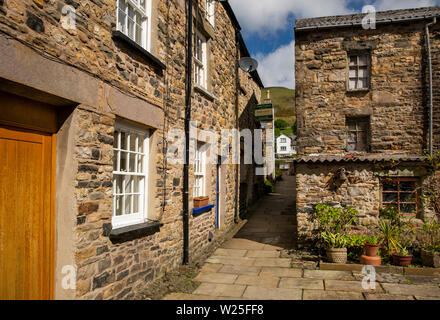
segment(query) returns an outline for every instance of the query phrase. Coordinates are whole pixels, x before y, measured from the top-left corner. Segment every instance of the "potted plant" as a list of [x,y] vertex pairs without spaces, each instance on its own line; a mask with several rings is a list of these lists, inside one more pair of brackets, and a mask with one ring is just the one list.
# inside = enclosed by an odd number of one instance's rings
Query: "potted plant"
[[421,257],[423,266],[431,267],[440,268],[440,224],[433,221],[431,222],[426,222],[423,226],[421,233],[421,242],[420,240],[421,248]]
[[374,235],[367,235],[365,241],[365,255],[361,255],[361,264],[368,265],[378,266],[381,265],[381,259],[378,255],[379,243],[377,237]]
[[207,196],[204,196],[200,197],[195,197],[193,200],[194,208],[201,208],[207,206],[208,206],[209,202],[209,197]]
[[413,257],[410,253],[406,247],[402,246],[398,252],[393,254],[393,261],[395,265],[400,266],[407,267],[411,264]]
[[340,234],[334,234],[328,231],[326,231],[321,233],[321,236],[326,245],[326,250],[327,258],[330,263],[338,263],[343,264],[347,263],[347,242],[344,236]]
[[399,229],[393,225],[389,220],[379,220],[378,225],[379,238],[380,238],[379,244],[381,247],[381,252],[387,259],[391,257],[394,253],[398,252],[400,245],[398,241],[399,237]]

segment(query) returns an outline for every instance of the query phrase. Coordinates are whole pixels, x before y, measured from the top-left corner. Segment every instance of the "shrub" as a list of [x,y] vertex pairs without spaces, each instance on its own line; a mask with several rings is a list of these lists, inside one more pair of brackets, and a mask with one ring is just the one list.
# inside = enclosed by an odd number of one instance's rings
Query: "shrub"
[[435,222],[436,221],[432,221],[430,222],[425,222],[420,233],[421,242],[420,240],[420,242],[421,248],[427,251],[434,252],[440,252],[440,224]]
[[271,181],[267,180],[265,180],[264,183],[264,193],[266,194],[273,193],[275,191],[275,187],[273,183]]
[[281,170],[282,169],[276,168],[276,181],[281,181],[282,179],[283,174]]
[[332,233],[341,233],[346,231],[350,225],[354,225],[356,221],[355,217],[357,216],[358,212],[354,209],[350,207],[336,208],[323,204],[319,204],[315,206],[315,217],[318,221],[320,226],[319,226],[322,231],[328,231]]

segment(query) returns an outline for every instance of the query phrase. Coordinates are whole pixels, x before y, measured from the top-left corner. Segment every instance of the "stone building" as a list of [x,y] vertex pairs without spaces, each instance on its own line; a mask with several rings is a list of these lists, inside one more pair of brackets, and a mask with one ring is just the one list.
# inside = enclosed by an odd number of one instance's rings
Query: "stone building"
[[427,8],[381,12],[377,12],[375,29],[371,23],[366,30],[363,25],[366,16],[362,14],[297,20],[295,29],[296,47],[296,95],[298,134],[298,157],[296,161],[297,209],[299,234],[307,237],[314,228],[310,217],[316,203],[324,203],[338,206],[349,205],[360,211],[360,224],[369,225],[376,221],[381,209],[393,204],[405,215],[415,216],[418,221],[434,217],[433,204],[419,197],[430,191],[435,180],[431,168],[425,159],[425,151],[432,145],[434,153],[439,150],[440,132],[440,25],[436,23],[428,26],[433,70],[433,142],[429,138],[429,125],[431,121],[429,110],[429,53],[425,29],[440,13],[440,7]]
[[[187,30],[189,0],[0,0],[0,7],[0,182],[0,298],[111,299],[132,299],[136,288],[143,286],[182,264],[183,246],[183,164],[170,161],[166,153],[172,141],[167,134],[173,129],[183,131],[186,116]],[[263,86],[257,72],[248,75],[237,68],[236,59],[249,54],[240,33],[240,26],[229,4],[199,0],[193,2],[193,60],[192,120],[203,130],[212,129],[219,137],[221,129],[252,128],[258,125],[252,116]],[[215,165],[206,162],[206,140],[194,143],[195,164],[190,166],[189,259],[195,259],[209,247],[211,231],[220,236],[234,226],[239,192],[239,166],[226,163]],[[215,208],[198,215],[192,213],[194,196],[208,196]],[[254,186],[258,179],[249,171],[245,179]]]

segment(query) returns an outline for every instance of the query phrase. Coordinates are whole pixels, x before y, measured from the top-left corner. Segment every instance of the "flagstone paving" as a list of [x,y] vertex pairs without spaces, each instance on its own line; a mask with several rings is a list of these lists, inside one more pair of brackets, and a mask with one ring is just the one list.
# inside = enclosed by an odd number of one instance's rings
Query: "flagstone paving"
[[[295,182],[293,177],[285,177],[283,181],[277,184],[276,193],[268,196],[261,201],[246,225],[238,232],[234,239],[229,240],[210,257],[206,261],[199,274],[193,281],[200,282],[200,286],[191,294],[173,293],[166,296],[164,300],[416,300],[440,300],[440,276],[404,275],[399,268],[381,267],[376,278],[376,287],[373,291],[363,289],[361,267],[342,265],[336,270],[320,270],[315,262],[304,263],[292,257],[286,257],[283,252],[293,249],[296,230],[294,211],[295,199]],[[334,266],[322,265],[323,269]]]

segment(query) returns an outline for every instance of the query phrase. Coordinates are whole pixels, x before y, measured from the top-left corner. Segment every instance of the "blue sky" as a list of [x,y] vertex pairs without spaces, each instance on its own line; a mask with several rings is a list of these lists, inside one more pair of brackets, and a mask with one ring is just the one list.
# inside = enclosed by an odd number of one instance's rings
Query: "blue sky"
[[354,13],[361,13],[364,5],[373,5],[377,11],[422,7],[440,5],[440,0],[229,0],[242,28],[242,33],[251,55],[259,61],[259,73],[266,87],[279,86],[294,88],[294,35],[293,28],[296,23],[294,19]]

